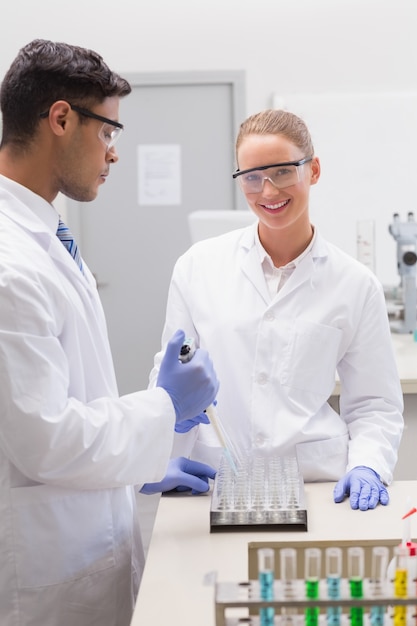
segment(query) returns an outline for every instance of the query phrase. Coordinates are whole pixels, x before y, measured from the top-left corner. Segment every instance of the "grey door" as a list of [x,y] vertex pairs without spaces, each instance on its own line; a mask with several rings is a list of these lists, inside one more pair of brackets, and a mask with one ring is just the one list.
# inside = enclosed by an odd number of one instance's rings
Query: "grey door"
[[[83,256],[96,277],[106,315],[120,393],[127,393],[147,386],[154,353],[160,348],[160,337],[164,320],[168,286],[175,259],[191,245],[187,221],[188,213],[197,210],[231,210],[242,208],[243,197],[234,186],[231,174],[234,168],[234,143],[238,126],[244,117],[244,72],[187,73],[136,75],[127,76],[133,87],[133,92],[120,104],[120,120],[125,124],[125,131],[117,146],[120,161],[111,167],[110,175],[95,201],[89,204],[71,203],[68,220],[80,241]],[[138,189],[138,175],[147,170],[138,158],[139,148],[150,147],[164,152],[164,146],[179,148],[179,159],[174,159],[179,173],[180,193],[172,194],[168,188],[167,199],[161,194],[161,204],[155,204],[151,192],[141,198]],[[158,164],[151,164],[150,185],[158,183]],[[163,169],[169,166],[162,157],[160,165]]]

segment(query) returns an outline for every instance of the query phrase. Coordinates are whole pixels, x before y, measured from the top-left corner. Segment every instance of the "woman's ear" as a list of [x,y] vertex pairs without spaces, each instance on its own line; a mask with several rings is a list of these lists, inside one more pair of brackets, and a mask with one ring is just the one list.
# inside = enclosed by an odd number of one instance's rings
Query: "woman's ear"
[[320,177],[321,169],[320,162],[318,157],[314,156],[311,163],[311,175],[310,184],[313,184],[312,185],[317,183]]

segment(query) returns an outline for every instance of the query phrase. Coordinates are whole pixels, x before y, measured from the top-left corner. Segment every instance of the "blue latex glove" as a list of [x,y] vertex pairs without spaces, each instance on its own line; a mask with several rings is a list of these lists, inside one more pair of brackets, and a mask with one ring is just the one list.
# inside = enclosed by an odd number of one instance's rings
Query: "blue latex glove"
[[206,413],[202,412],[197,416],[191,419],[181,421],[175,424],[175,432],[180,433],[185,433],[192,429],[195,426],[201,423],[206,424],[210,424],[209,419]]
[[337,503],[344,501],[345,496],[349,495],[351,508],[363,510],[374,509],[378,503],[386,506],[389,502],[389,495],[387,490],[381,481],[379,476],[375,471],[368,467],[364,466],[359,466],[354,468],[338,481],[334,489],[334,502]]
[[169,461],[168,470],[163,480],[158,483],[148,483],[143,486],[140,492],[147,495],[151,495],[156,493],[170,491],[174,489],[181,491],[191,490],[193,494],[203,493],[209,490],[208,478],[214,479],[216,472],[213,468],[206,464],[190,460],[183,457],[178,457]]
[[170,396],[174,406],[176,417],[176,422],[193,419],[205,410],[213,401],[217,394],[219,383],[211,361],[206,350],[197,349],[192,359],[186,363],[181,363],[179,359],[180,350],[186,336],[182,330],[178,330],[167,344],[166,351],[162,361],[156,385],[165,389]]

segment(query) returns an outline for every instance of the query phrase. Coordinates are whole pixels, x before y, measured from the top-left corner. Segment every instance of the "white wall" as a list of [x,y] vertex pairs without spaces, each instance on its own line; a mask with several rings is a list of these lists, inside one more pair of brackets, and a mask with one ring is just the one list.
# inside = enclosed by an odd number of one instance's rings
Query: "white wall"
[[35,37],[66,41],[96,49],[116,71],[126,72],[228,69],[244,69],[247,73],[247,92],[248,114],[270,105],[272,92],[369,91],[402,91],[415,88],[417,78],[417,0],[212,0],[208,2],[197,0],[104,0],[100,2],[76,0],[62,4],[52,0],[8,0],[7,9],[2,12],[0,46],[0,77],[4,73],[20,47]]
[[[244,69],[246,73],[248,114],[273,105],[273,94],[317,94],[325,92],[401,92],[416,91],[417,84],[417,0],[212,0],[208,3],[197,0],[106,0],[99,2],[76,0],[64,4],[51,0],[8,0],[7,12],[3,12],[0,45],[0,78],[4,74],[20,47],[35,37],[66,41],[95,49],[100,52],[111,67],[121,73],[161,71]],[[388,282],[392,282],[395,275],[395,244],[385,235],[386,254],[393,260]],[[334,242],[354,254],[352,235],[340,235],[340,228]],[[367,216],[384,222],[383,231],[389,225],[376,205],[372,210],[367,208]],[[409,152],[416,142],[416,136],[399,136],[398,143],[404,142]],[[405,211],[417,209],[417,204],[410,191],[408,207],[394,206],[393,210]],[[362,145],[358,145],[358,159],[366,158],[370,151],[364,136]],[[389,153],[381,157],[381,171],[390,171]],[[325,235],[331,238],[330,216]],[[401,145],[394,151],[401,152]],[[379,276],[386,283],[386,276]]]

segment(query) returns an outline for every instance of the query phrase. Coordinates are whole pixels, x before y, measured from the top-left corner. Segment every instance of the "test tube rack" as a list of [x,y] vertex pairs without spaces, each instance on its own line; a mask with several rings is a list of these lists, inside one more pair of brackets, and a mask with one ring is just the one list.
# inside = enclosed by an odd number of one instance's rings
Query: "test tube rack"
[[210,532],[241,531],[257,531],[261,530],[276,531],[307,531],[307,512],[305,504],[304,482],[298,466],[296,457],[253,454],[236,461],[236,472],[223,456],[214,481],[210,513]]
[[362,598],[350,598],[348,580],[342,578],[340,598],[332,599],[327,596],[325,579],[320,581],[320,599],[304,599],[304,580],[295,580],[296,585],[293,599],[285,598],[286,593],[282,581],[274,581],[274,600],[261,600],[260,586],[257,580],[235,583],[225,582],[216,584],[215,591],[215,626],[261,626],[260,616],[255,613],[263,608],[269,607],[275,610],[275,614],[270,622],[271,626],[308,626],[305,615],[305,610],[309,608],[318,608],[319,612],[318,625],[329,626],[327,612],[328,608],[341,608],[343,612],[340,618],[339,626],[346,626],[353,624],[348,610],[353,607],[359,607],[363,609],[363,626],[374,626],[371,616],[372,607],[385,607],[383,626],[395,625],[394,608],[401,607],[408,607],[407,619],[402,622],[402,626],[415,626],[417,611],[417,596],[402,598],[396,597],[390,592],[388,584],[384,594],[379,597],[372,596],[369,590],[370,580],[364,579],[364,593]]

